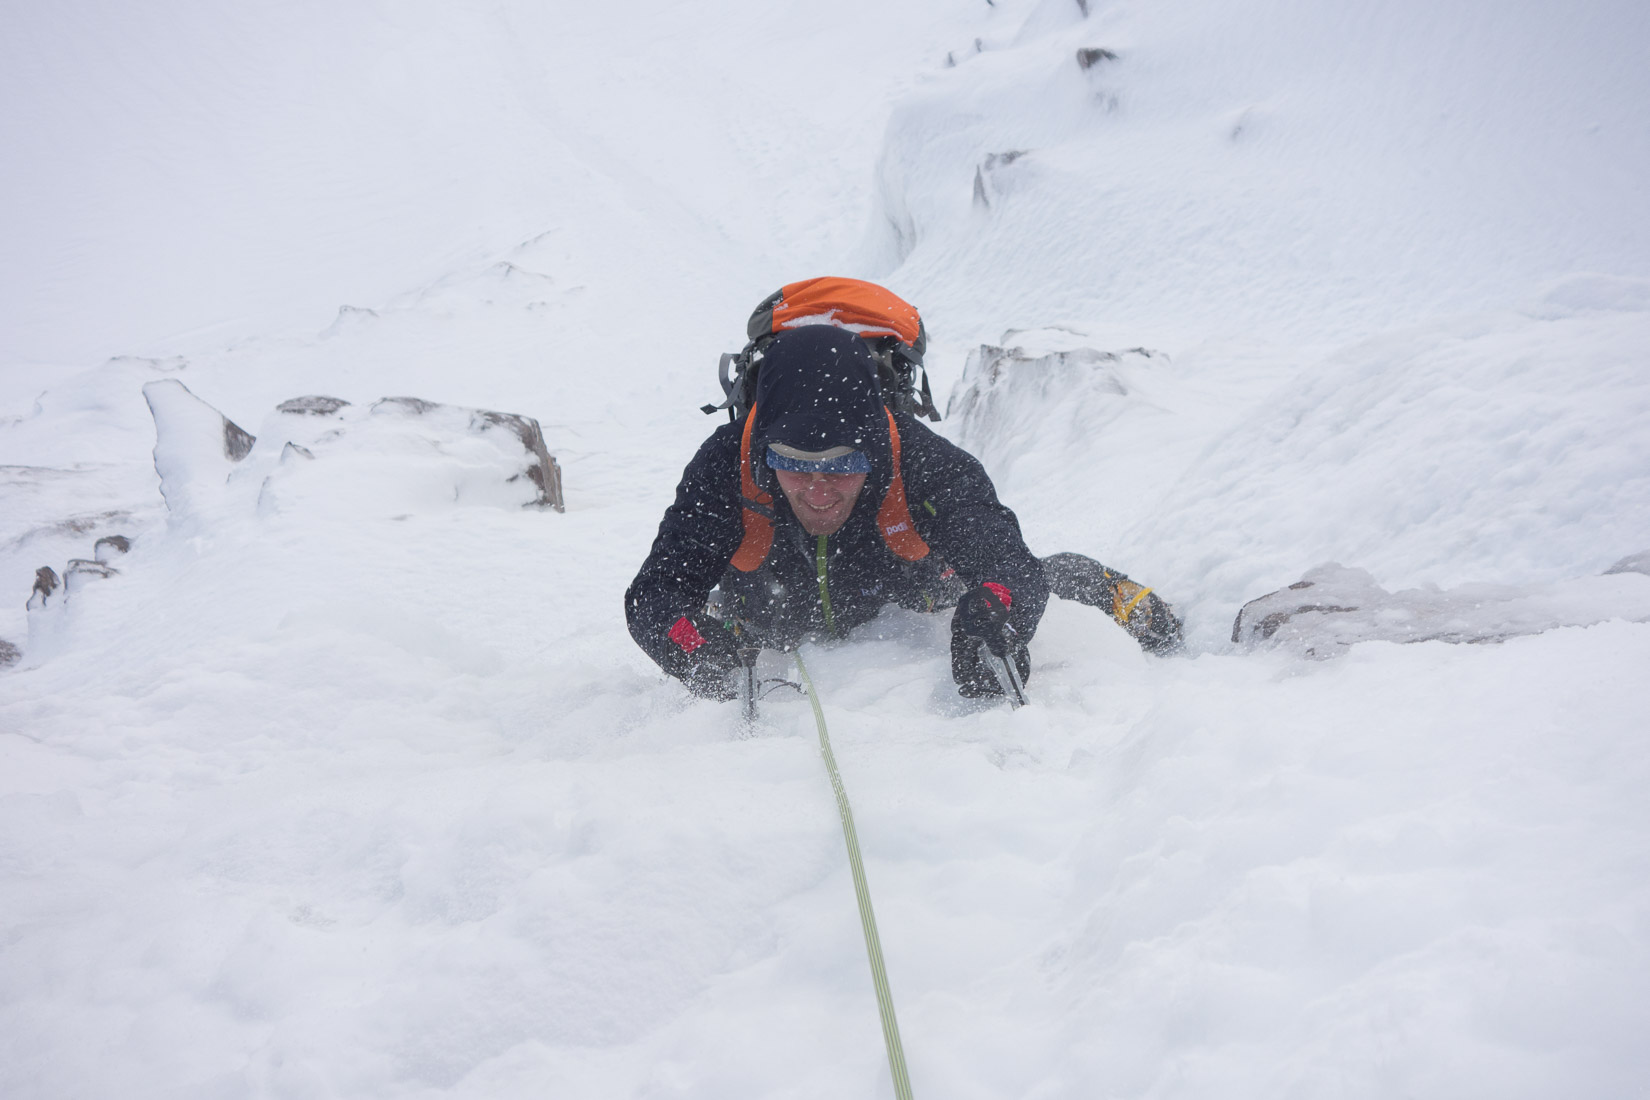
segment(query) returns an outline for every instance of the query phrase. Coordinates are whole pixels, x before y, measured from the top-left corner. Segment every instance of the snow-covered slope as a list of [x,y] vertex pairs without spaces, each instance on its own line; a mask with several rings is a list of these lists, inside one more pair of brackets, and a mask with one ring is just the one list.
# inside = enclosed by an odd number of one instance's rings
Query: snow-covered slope
[[[1153,584],[1188,617],[1190,655],[1154,660],[1092,609],[1056,602],[1036,638],[1031,709],[967,708],[949,688],[944,623],[893,611],[856,639],[809,653],[857,817],[917,1096],[1621,1096],[1646,1080],[1650,920],[1646,657],[1644,607],[1643,575],[1588,579],[1650,545],[1650,138],[1639,4],[1390,4],[1364,13],[1282,2],[880,4],[683,6],[645,4],[135,9],[89,4],[10,11],[0,43],[0,228],[0,636],[22,651],[0,679],[0,1089],[7,1096],[891,1096],[840,834],[805,702],[775,694],[758,737],[661,677],[625,634],[619,601],[707,419],[716,353],[738,344],[747,310],[782,281],[828,272],[882,277],[924,310],[947,431],[979,451],[1038,551],[1085,550]],[[1493,591],[1531,633],[1494,645],[1360,643],[1328,662],[1228,642],[1237,607],[1332,560],[1419,608]],[[407,422],[390,396],[535,417],[565,479],[566,513],[535,507],[512,443],[466,412]],[[32,580],[119,533],[132,549],[26,612]],[[350,401],[333,420],[275,411],[306,393]],[[224,416],[256,440],[238,459],[221,451]]]
[[1273,0],[1236,4],[1199,0],[1164,7],[1040,0],[1022,21],[1003,21],[896,110],[879,166],[882,222],[870,243],[882,262],[903,260],[898,277],[931,304],[936,330],[955,340],[994,340],[1008,323],[1098,322],[1136,342],[1284,338],[1321,344],[1435,314],[1506,306],[1571,271],[1650,276],[1650,200],[1640,182],[1650,158],[1650,133],[1642,109],[1650,84],[1637,53],[1650,33],[1650,10],[1630,3],[1396,3],[1374,9]]

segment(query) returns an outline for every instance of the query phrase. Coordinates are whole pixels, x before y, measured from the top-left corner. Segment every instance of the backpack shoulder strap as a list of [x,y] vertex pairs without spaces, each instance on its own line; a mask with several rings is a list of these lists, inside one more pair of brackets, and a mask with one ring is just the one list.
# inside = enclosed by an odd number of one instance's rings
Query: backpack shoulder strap
[[[729,562],[737,571],[749,573],[761,567],[769,552],[774,538],[772,496],[758,487],[754,479],[751,463],[751,439],[757,411],[753,405],[742,434],[740,452],[741,503],[745,535]],[[885,408],[890,436],[893,465],[892,480],[876,515],[878,529],[889,550],[904,560],[914,562],[926,557],[931,550],[915,529],[906,498],[901,467],[901,443],[892,411]]]
[[892,411],[885,408],[888,421],[893,464],[893,474],[889,489],[878,511],[877,524],[885,542],[895,555],[907,561],[918,561],[930,554],[930,548],[916,531],[907,503],[901,466],[902,451],[900,438]]
[[747,416],[741,439],[740,454],[741,501],[744,533],[741,543],[730,560],[731,566],[742,572],[751,572],[759,568],[768,555],[774,537],[773,524],[772,497],[757,486],[752,473],[750,452],[752,434],[757,411],[754,404]]

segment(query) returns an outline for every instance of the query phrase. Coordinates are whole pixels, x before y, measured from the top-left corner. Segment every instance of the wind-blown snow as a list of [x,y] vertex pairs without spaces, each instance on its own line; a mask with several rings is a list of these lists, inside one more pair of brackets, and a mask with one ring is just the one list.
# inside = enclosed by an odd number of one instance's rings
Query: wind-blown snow
[[[1645,11],[1633,4],[1390,4],[1369,11],[1255,0],[1159,7],[1020,0],[951,8],[856,1],[816,10],[633,5],[145,10],[70,4],[12,12],[0,41],[0,219],[0,637],[22,651],[0,674],[0,1094],[24,1096],[891,1096],[840,832],[804,700],[775,692],[756,736],[662,677],[626,635],[620,601],[708,419],[717,353],[739,346],[748,309],[784,281],[829,273],[882,278],[924,311],[943,429],[979,452],[1038,552],[1085,551],[1153,586],[1188,619],[1189,655],[1156,660],[1093,609],[1055,601],[1035,642],[1030,709],[964,705],[949,687],[946,621],[891,611],[845,645],[809,650],[861,838],[917,1096],[1633,1096],[1650,1073],[1650,830],[1644,577],[1598,575],[1650,549],[1650,141]],[[1333,561],[1397,606],[1366,612],[1338,661],[1230,644],[1236,609]],[[565,477],[566,514],[535,507],[512,433],[469,431],[480,408],[536,417]],[[1357,641],[1430,609],[1516,628],[1501,645]],[[114,533],[133,543],[42,610],[23,609],[37,567],[65,568]],[[333,417],[275,412],[280,401],[320,393],[351,402]],[[433,421],[371,410],[397,394],[445,406]],[[224,417],[256,439],[239,462],[224,451]],[[201,490],[174,508],[162,478]]]

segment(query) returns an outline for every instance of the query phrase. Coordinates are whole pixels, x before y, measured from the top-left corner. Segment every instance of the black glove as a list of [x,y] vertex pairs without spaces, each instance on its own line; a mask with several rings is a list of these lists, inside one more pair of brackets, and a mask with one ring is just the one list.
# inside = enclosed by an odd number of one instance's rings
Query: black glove
[[960,694],[970,697],[1002,694],[1002,687],[994,672],[982,657],[981,645],[994,657],[1012,659],[1023,683],[1030,677],[1029,649],[1017,639],[1008,617],[1013,596],[1001,585],[985,584],[967,593],[959,603],[952,622],[952,672]]
[[982,584],[964,595],[959,603],[953,620],[954,626],[967,636],[982,641],[995,656],[1006,656],[1013,644],[1013,629],[1009,623],[1009,607],[1013,601],[1008,589],[996,584]]
[[737,694],[729,681],[728,672],[739,664],[739,649],[732,625],[701,615],[683,615],[665,632],[672,645],[667,651],[666,671],[680,679],[697,696],[725,701],[733,699]]

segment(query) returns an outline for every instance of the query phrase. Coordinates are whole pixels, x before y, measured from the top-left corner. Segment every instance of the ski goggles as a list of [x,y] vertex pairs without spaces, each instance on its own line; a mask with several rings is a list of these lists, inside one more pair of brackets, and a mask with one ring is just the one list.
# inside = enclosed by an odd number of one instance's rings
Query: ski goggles
[[863,452],[842,445],[825,451],[809,452],[784,444],[773,443],[768,445],[766,452],[766,463],[771,469],[802,473],[837,474],[869,474],[871,470],[869,460]]

